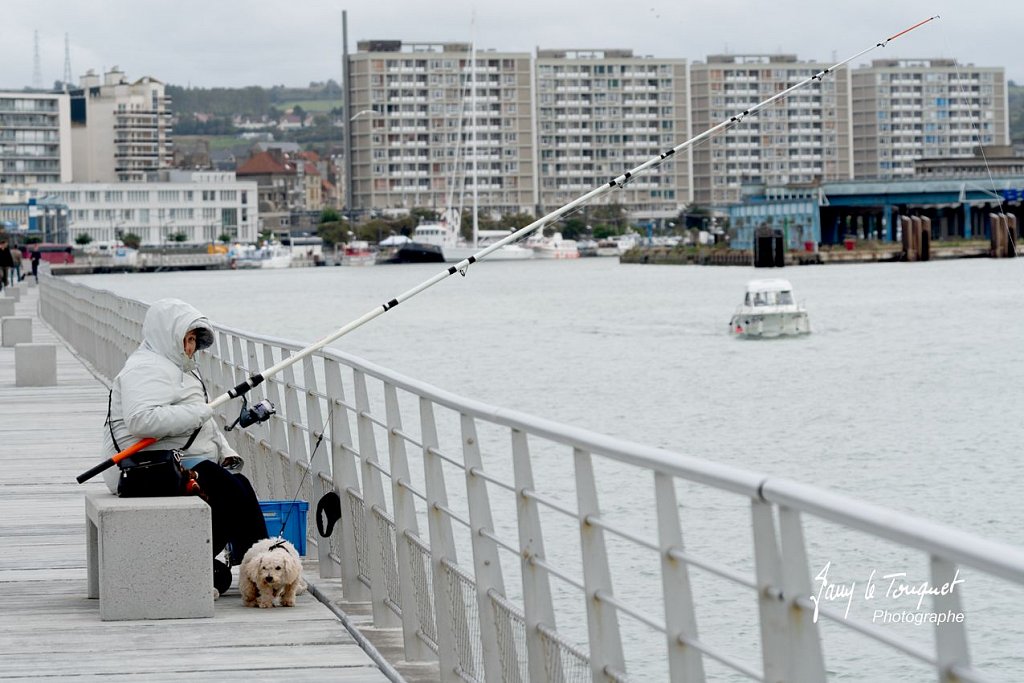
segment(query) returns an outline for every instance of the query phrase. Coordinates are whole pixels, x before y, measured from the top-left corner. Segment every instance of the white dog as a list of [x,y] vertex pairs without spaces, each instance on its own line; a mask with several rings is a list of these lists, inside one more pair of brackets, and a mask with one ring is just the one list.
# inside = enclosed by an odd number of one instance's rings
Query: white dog
[[274,600],[278,599],[282,607],[295,606],[295,595],[303,593],[307,586],[302,576],[302,567],[300,557],[292,544],[281,537],[261,540],[252,546],[246,553],[240,566],[240,588],[244,605],[251,607],[269,608],[274,606]]

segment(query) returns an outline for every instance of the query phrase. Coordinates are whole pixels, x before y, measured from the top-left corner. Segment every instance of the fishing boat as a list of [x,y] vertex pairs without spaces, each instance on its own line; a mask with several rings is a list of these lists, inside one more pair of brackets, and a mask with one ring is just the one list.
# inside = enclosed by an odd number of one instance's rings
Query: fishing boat
[[377,254],[375,249],[370,245],[368,241],[360,240],[353,240],[344,246],[340,260],[340,264],[344,266],[358,266],[375,265]]
[[784,279],[759,279],[748,282],[743,304],[738,307],[729,324],[730,334],[745,338],[767,338],[785,336],[795,336],[809,334],[811,330],[807,313],[802,304],[797,304],[794,299],[790,282]]

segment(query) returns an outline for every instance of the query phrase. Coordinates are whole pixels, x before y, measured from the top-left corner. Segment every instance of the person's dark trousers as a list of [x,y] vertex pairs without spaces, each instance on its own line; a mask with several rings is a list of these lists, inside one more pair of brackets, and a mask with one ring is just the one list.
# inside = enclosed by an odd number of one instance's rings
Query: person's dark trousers
[[212,518],[213,556],[219,554],[227,544],[231,544],[231,563],[240,564],[245,552],[257,541],[268,537],[266,525],[256,494],[248,480],[243,475],[230,472],[212,461],[202,460],[193,467],[198,476],[198,483],[211,508]]

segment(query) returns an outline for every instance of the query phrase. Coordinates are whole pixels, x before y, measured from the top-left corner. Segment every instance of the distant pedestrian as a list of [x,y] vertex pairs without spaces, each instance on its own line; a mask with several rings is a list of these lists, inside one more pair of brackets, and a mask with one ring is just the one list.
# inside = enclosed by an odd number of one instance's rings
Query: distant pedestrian
[[11,250],[13,265],[13,275],[12,280],[14,283],[18,283],[24,279],[21,270],[22,255],[20,247],[16,246]]
[[38,283],[38,272],[39,264],[41,259],[41,255],[38,249],[36,249],[31,252],[31,271],[37,285]]
[[6,238],[0,238],[0,291],[8,285],[8,274],[10,270],[14,265],[13,257]]

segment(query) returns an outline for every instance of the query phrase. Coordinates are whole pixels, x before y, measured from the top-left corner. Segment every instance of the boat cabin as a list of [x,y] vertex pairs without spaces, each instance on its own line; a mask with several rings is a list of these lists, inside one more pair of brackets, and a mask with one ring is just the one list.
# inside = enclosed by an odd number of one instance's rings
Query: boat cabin
[[747,291],[745,296],[744,305],[753,307],[764,306],[791,305],[795,304],[792,293],[792,287],[788,280],[780,279],[763,279],[750,281],[747,286]]

